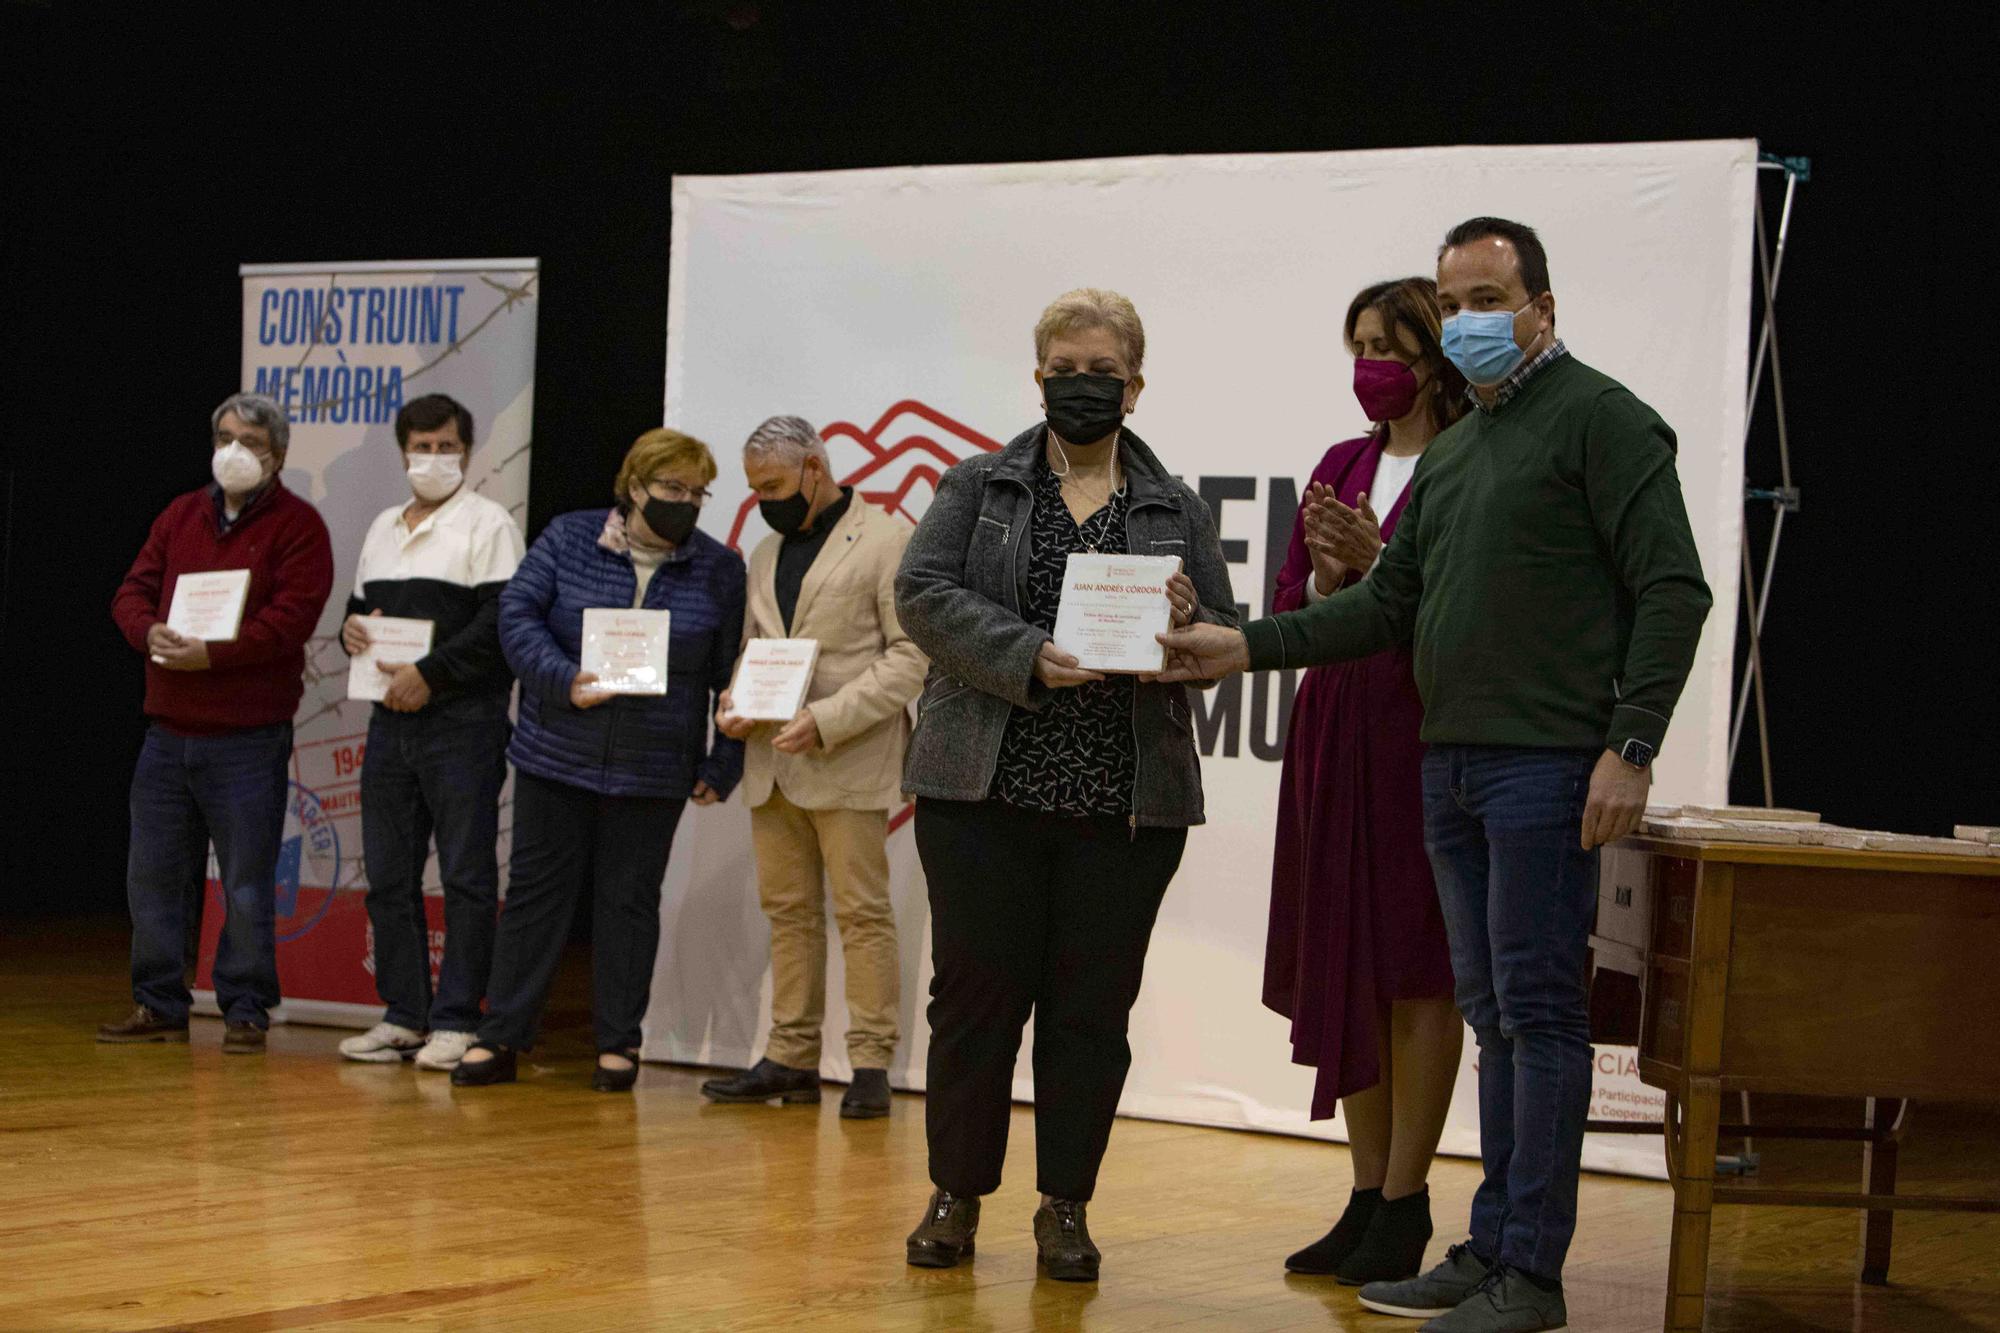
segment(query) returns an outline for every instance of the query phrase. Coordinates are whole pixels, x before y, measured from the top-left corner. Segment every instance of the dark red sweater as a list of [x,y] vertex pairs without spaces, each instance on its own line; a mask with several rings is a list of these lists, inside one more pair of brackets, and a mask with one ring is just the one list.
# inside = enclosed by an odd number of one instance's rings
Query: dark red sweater
[[[303,694],[304,647],[314,631],[332,588],[333,564],[328,532],[316,509],[274,480],[225,532],[218,523],[214,486],[178,496],[160,515],[114,597],[112,615],[130,645],[142,655],[146,671],[145,714],[182,734],[211,734],[292,720]],[[207,671],[171,671],[153,662],[145,647],[148,630],[167,619],[177,579],[183,574],[244,568],[251,570],[241,624],[234,642],[209,642]]]

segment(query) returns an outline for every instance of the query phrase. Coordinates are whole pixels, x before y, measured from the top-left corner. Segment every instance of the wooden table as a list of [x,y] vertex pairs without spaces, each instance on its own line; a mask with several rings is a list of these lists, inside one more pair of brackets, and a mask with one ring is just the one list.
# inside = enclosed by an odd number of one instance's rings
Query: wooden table
[[[1665,1329],[1675,1333],[1703,1327],[1712,1205],[1720,1203],[1864,1209],[1861,1281],[1886,1283],[1894,1209],[2000,1210],[2000,1200],[1895,1193],[1895,1142],[1903,1106],[1910,1099],[2000,1102],[2000,858],[1635,838],[1620,845],[1648,857],[1651,899],[1639,1044],[1641,1078],[1666,1092],[1666,1157],[1675,1197]],[[1849,1139],[1862,1145],[1862,1189],[1851,1193],[1749,1188],[1716,1183],[1717,1138],[1747,1132],[1756,1136]],[[1867,1122],[1850,1130],[1730,1125],[1721,1118],[1724,1093],[1786,1093],[1869,1099]]]

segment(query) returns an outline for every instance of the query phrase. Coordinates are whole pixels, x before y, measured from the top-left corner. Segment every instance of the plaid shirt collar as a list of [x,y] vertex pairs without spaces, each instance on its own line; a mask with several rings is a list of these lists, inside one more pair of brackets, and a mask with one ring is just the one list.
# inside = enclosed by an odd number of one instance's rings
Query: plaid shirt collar
[[1521,366],[1500,384],[1490,405],[1482,400],[1475,389],[1468,385],[1467,396],[1477,409],[1490,415],[1496,412],[1518,394],[1528,381],[1538,372],[1568,354],[1562,339],[1558,339],[1541,353]]

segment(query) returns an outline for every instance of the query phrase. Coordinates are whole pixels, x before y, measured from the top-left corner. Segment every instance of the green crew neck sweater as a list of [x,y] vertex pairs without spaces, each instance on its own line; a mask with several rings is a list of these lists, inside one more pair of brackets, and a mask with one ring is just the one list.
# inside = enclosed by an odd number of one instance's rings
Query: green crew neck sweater
[[1253,622],[1245,627],[1252,670],[1307,666],[1365,656],[1413,640],[1415,675],[1426,707],[1422,738],[1429,743],[1620,749],[1632,737],[1658,749],[1693,659],[1711,597],[1701,570],[1674,466],[1675,435],[1660,417],[1619,383],[1566,355],[1529,377],[1512,399],[1494,411],[1476,410],[1439,435],[1420,461],[1398,529],[1366,580],[1306,608]]

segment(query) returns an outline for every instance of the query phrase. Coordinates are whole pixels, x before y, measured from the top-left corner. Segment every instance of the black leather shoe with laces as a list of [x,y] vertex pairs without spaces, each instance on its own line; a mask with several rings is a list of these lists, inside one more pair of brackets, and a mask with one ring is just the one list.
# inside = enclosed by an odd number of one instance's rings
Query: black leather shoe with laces
[[817,1069],[796,1069],[768,1059],[761,1059],[751,1069],[732,1076],[709,1080],[701,1085],[701,1093],[711,1101],[729,1104],[748,1104],[781,1101],[785,1104],[818,1104],[821,1100],[820,1076]]

